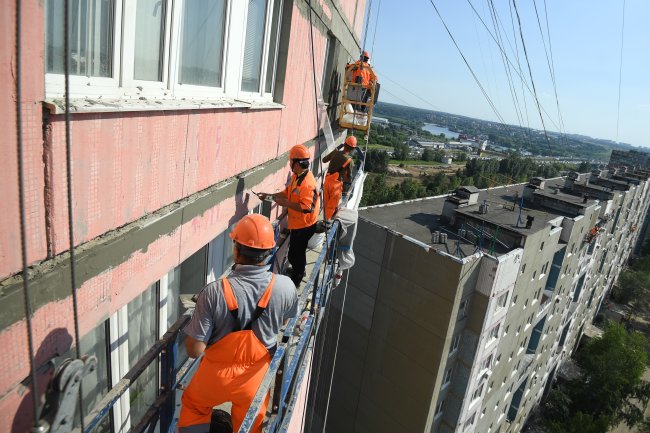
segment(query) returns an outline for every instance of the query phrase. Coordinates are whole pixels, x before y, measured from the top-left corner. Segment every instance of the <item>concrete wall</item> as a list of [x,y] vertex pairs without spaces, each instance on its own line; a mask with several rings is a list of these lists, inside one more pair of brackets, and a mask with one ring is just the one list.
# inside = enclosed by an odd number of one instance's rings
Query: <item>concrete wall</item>
[[[281,109],[214,109],[71,114],[74,233],[77,250],[77,278],[81,337],[229,226],[259,202],[247,192],[251,189],[270,191],[281,189],[289,175],[285,154],[295,143],[309,143],[317,132],[313,91],[311,52],[307,1],[290,2],[291,16]],[[69,271],[65,155],[65,125],[63,115],[51,114],[44,108],[44,2],[22,2],[22,131],[26,205],[28,262],[34,266],[32,283],[34,343],[37,367],[70,348],[73,322]],[[0,106],[0,127],[5,133],[5,156],[0,162],[3,175],[0,190],[5,202],[0,219],[0,344],[4,347],[0,359],[6,367],[0,374],[0,431],[24,431],[32,423],[28,390],[22,382],[27,376],[29,367],[22,293],[18,207],[15,106],[11,103]],[[316,71],[320,82],[328,33],[336,36],[340,50],[355,58],[358,54],[364,0],[325,0],[314,5],[314,40]],[[14,2],[1,2],[0,20],[3,30],[0,39],[0,97],[5,101],[15,101],[15,76]],[[46,385],[48,369],[39,383]]]
[[423,431],[429,425],[445,367],[445,360],[456,322],[455,318],[465,279],[475,272],[469,272],[455,259],[421,247],[394,233],[362,219],[359,225],[355,247],[356,264],[350,274],[337,360],[327,427],[328,431],[366,432]]

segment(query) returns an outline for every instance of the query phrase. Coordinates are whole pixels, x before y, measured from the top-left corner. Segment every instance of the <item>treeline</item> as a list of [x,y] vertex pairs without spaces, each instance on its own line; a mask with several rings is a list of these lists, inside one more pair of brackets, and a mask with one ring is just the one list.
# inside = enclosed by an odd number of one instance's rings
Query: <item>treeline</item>
[[416,179],[408,178],[395,185],[389,185],[386,175],[388,168],[389,158],[385,151],[370,150],[366,157],[365,170],[371,173],[365,181],[361,205],[366,206],[444,194],[454,190],[462,185],[473,185],[481,189],[526,181],[535,176],[549,178],[558,176],[562,170],[576,170],[575,166],[560,163],[546,164],[536,164],[531,158],[522,158],[516,155],[511,155],[501,160],[486,160],[472,159],[468,161],[464,169],[460,169],[451,175],[440,172],[435,175],[423,175]]
[[629,149],[630,145],[620,145],[608,141],[573,135],[563,135],[549,131],[548,136],[542,131],[514,125],[506,125],[496,122],[487,121],[435,111],[408,107],[381,102],[375,105],[374,113],[379,116],[393,118],[402,118],[414,123],[421,122],[428,122],[443,125],[453,130],[472,135],[486,134],[492,144],[503,146],[514,151],[525,150],[537,155],[557,156],[590,159],[607,160],[613,148]]

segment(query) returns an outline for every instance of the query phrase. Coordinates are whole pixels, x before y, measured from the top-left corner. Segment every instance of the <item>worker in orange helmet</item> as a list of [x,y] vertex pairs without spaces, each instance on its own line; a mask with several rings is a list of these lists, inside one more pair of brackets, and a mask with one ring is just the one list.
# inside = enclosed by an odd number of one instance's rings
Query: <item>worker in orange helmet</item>
[[[354,63],[347,66],[346,69],[346,73],[347,79],[353,83],[360,84],[362,86],[350,86],[348,89],[348,98],[352,100],[363,102],[367,102],[371,94],[370,89],[372,87],[378,82],[378,78],[369,63],[370,56],[367,51],[364,50],[361,54],[359,60]],[[354,104],[356,110],[366,111],[366,106]]]
[[289,161],[292,174],[291,179],[284,190],[274,194],[261,193],[257,196],[263,200],[268,196],[281,206],[286,207],[288,211],[288,227],[290,231],[289,248],[287,257],[291,267],[290,276],[295,285],[299,286],[305,274],[306,262],[306,252],[310,238],[315,234],[320,206],[319,192],[315,178],[309,169],[309,161],[311,156],[308,149],[303,144],[297,144],[290,149],[289,156]]
[[364,87],[368,87],[371,82],[377,82],[377,77],[373,70],[369,64],[370,57],[367,51],[364,50],[361,54],[359,60],[355,62],[352,68],[352,81],[362,84]]
[[324,180],[323,195],[324,193],[324,208],[326,220],[330,220],[336,213],[343,191],[348,189],[352,179],[351,172],[351,160],[350,153],[357,148],[357,140],[355,136],[349,136],[342,145],[322,159],[324,163],[329,162],[327,174]]
[[[196,433],[209,431],[213,408],[225,402],[232,402],[231,414],[234,431],[238,431],[269,365],[277,344],[277,335],[282,324],[292,317],[296,316],[298,307],[296,289],[288,277],[271,273],[266,263],[275,245],[274,231],[269,219],[257,213],[246,216],[239,221],[230,235],[234,242],[233,252],[235,264],[227,277],[209,284],[200,292],[192,318],[184,330],[187,335],[185,346],[189,356],[195,358],[204,355],[196,372],[182,397],[182,406],[178,425],[180,433]],[[263,419],[268,403],[268,394],[254,422],[252,432],[261,433]]]

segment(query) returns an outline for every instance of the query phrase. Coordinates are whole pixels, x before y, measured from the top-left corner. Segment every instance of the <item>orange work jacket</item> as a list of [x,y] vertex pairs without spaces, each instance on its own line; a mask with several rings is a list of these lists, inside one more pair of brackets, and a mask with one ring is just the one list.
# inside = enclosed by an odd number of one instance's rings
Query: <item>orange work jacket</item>
[[288,208],[288,228],[291,230],[309,227],[316,223],[320,209],[320,199],[317,186],[316,181],[311,171],[307,170],[299,176],[293,174],[290,181],[285,190],[285,194],[290,202],[299,204],[302,210],[300,211]]

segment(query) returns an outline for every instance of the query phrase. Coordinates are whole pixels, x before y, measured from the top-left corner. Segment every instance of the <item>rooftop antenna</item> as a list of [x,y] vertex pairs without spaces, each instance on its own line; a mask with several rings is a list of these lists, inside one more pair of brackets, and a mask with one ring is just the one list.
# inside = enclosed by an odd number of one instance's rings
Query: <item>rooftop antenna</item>
[[521,224],[523,224],[522,216],[522,212],[524,201],[523,195],[522,194],[519,204],[519,209],[518,218],[517,222],[516,227],[520,227]]
[[496,240],[498,236],[500,227],[498,225],[497,227],[494,235],[491,239],[490,245],[489,254],[493,256],[495,255],[495,248]]
[[[456,243],[454,252],[453,254],[459,256],[457,257],[462,258],[465,256],[464,255],[460,246],[460,235],[457,235]],[[465,229],[464,228],[464,224],[465,223],[461,224],[461,230]]]

